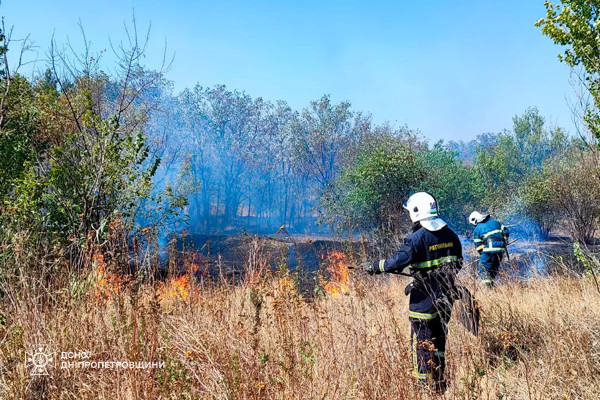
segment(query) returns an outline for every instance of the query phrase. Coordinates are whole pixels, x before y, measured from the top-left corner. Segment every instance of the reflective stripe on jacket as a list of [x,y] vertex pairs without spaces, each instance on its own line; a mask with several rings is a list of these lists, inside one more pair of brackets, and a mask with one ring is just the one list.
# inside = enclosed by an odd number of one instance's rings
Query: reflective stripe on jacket
[[462,246],[457,234],[446,226],[437,231],[429,231],[422,227],[406,238],[403,245],[392,257],[375,262],[373,266],[376,273],[401,271],[408,267],[411,274],[415,279],[409,286],[408,294],[410,294],[409,305],[409,318],[423,320],[432,320],[443,316],[438,314],[443,299],[447,299],[450,292],[454,287],[454,278],[457,270],[462,266]]
[[380,260],[374,263],[374,269],[376,273],[401,271],[408,266],[412,272],[433,269],[444,264],[451,264],[455,265],[462,260],[462,245],[456,233],[446,226],[438,231],[431,232],[421,227],[412,234],[405,238],[404,243],[398,251],[390,258]]
[[509,234],[508,229],[498,221],[490,218],[488,218],[482,222],[478,223],[473,232],[473,239],[478,251],[488,253],[500,253],[504,251]]

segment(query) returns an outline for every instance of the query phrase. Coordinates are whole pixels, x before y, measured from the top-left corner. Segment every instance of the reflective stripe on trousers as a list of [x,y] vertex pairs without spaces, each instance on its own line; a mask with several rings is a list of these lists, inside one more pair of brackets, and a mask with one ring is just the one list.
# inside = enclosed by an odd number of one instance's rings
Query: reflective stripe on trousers
[[437,312],[433,313],[421,313],[413,311],[409,311],[409,317],[412,318],[418,319],[429,320],[436,318],[439,314]]

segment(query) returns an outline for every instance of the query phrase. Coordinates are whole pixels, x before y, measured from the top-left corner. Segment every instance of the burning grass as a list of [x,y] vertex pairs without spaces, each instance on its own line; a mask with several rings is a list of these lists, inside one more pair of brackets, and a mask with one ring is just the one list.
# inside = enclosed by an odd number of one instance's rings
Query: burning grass
[[[258,250],[248,261],[249,279],[234,284],[197,282],[193,265],[187,265],[189,272],[155,287],[148,285],[135,286],[121,282],[115,287],[110,279],[100,281],[99,286],[108,285],[110,296],[98,303],[95,290],[77,299],[66,293],[58,293],[44,306],[36,299],[9,292],[3,305],[0,349],[2,398],[180,399],[428,399],[412,382],[407,303],[404,293],[405,277],[361,277],[348,272],[344,254],[330,254],[330,281],[324,285],[327,294],[309,298],[303,297],[291,273],[267,270]],[[482,333],[476,339],[452,321],[448,353],[450,387],[446,399],[600,399],[600,294],[580,279],[556,277],[511,283],[491,290],[475,290],[482,307]],[[90,351],[92,359],[144,361],[164,361],[164,369],[102,370],[60,369],[60,356],[47,376],[32,377],[23,360],[34,342],[48,344],[58,352]],[[344,296],[329,295],[343,292]]]
[[349,279],[348,256],[339,251],[332,251],[327,256],[323,255],[322,258],[330,277],[329,281],[323,285],[324,291],[332,295],[336,295],[347,292],[349,288]]
[[104,260],[104,255],[101,254],[97,254],[91,259],[95,270],[95,295],[98,300],[106,300],[119,294],[119,291],[127,280],[127,278],[115,273],[111,271],[111,267]]
[[198,264],[191,263],[186,267],[187,272],[178,277],[172,277],[167,279],[166,283],[159,282],[159,295],[163,300],[175,299],[187,300],[191,293],[198,294],[198,291],[194,284],[194,277],[200,268]]

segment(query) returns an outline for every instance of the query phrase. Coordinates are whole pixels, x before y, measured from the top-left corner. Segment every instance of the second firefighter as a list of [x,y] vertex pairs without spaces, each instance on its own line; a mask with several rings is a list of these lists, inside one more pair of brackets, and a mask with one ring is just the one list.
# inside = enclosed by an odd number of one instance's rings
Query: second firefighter
[[473,232],[473,239],[477,250],[481,256],[480,260],[479,273],[483,284],[492,286],[498,273],[501,261],[506,250],[509,235],[509,231],[503,224],[496,220],[491,218],[489,214],[484,214],[474,211],[469,215],[469,222],[476,227]]

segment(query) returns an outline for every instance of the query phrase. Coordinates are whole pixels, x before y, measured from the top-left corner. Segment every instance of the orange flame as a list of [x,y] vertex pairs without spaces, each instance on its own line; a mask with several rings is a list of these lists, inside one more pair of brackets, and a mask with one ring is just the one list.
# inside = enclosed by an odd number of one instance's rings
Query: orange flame
[[347,292],[348,290],[349,276],[349,272],[346,261],[346,256],[343,252],[335,251],[328,254],[327,259],[328,264],[327,269],[331,276],[330,281],[324,285],[324,290],[328,293],[334,295]]
[[182,299],[187,299],[189,295],[189,289],[191,281],[190,277],[187,273],[181,276],[172,280],[171,280],[170,284],[166,287],[166,292],[169,296],[177,298],[178,297]]
[[114,273],[109,271],[109,266],[104,260],[104,254],[95,254],[93,257],[93,262],[96,267],[96,285],[95,294],[98,299],[103,299],[105,300],[119,293],[120,288],[125,281],[126,280]]
[[[186,268],[189,272],[182,275],[178,277],[169,279],[166,284],[160,290],[162,298],[186,299],[189,297],[191,288],[192,288],[193,276],[199,269],[199,265],[195,263],[190,263]],[[197,290],[193,291],[197,293]]]

